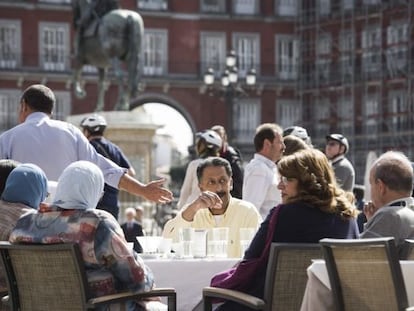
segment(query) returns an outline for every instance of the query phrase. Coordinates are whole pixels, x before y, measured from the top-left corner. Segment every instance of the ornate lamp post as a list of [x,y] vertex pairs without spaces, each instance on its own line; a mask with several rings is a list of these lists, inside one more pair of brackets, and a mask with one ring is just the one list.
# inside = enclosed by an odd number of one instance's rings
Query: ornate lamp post
[[[239,75],[237,67],[237,57],[234,51],[232,50],[226,55],[226,68],[221,76],[220,82],[215,84],[215,74],[213,69],[209,68],[204,75],[204,83],[207,88],[210,96],[217,95],[224,100],[226,106],[227,120],[227,129],[226,129],[229,142],[233,139],[233,105],[236,98],[243,96],[247,96],[247,94],[239,80]],[[255,86],[256,82],[256,72],[252,67],[245,77],[245,86],[250,87]]]

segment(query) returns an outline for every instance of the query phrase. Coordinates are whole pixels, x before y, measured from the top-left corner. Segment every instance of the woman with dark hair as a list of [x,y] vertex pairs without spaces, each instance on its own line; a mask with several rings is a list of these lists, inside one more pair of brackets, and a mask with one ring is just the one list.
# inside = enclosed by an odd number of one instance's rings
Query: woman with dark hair
[[[338,187],[333,171],[325,155],[316,149],[305,149],[284,157],[278,162],[278,169],[280,176],[278,187],[281,192],[282,203],[272,209],[260,228],[246,252],[242,262],[233,274],[248,274],[250,278],[237,278],[241,284],[237,285],[238,289],[263,299],[266,269],[270,246],[271,242],[302,243],[318,243],[321,238],[359,238],[359,232],[356,220],[358,211],[349,200],[348,194]],[[228,288],[229,279],[225,280],[220,274],[213,278],[211,286]],[[227,302],[220,306],[218,310],[251,310],[238,304]],[[246,262],[251,262],[248,273],[242,269]]]
[[0,162],[0,195],[1,195],[5,187],[6,181],[9,175],[14,168],[16,168],[19,163],[16,161],[9,159],[1,159]]

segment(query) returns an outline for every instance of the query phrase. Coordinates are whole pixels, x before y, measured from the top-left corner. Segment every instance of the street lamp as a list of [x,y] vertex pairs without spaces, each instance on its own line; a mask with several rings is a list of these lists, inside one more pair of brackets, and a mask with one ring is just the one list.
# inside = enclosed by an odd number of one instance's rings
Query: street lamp
[[[208,90],[209,96],[217,95],[224,99],[227,111],[227,136],[230,143],[233,138],[233,106],[235,98],[248,95],[239,81],[239,72],[237,66],[237,56],[233,49],[226,55],[226,68],[220,78],[220,83],[215,86],[215,73],[212,68],[208,68],[204,75],[204,83]],[[252,68],[246,73],[245,80],[245,85],[248,87],[253,87],[256,83],[256,71]]]

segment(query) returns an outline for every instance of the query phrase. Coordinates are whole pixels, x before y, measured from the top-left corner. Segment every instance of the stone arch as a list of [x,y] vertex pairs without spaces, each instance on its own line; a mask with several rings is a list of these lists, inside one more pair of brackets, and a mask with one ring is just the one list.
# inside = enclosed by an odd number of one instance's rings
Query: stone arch
[[169,97],[162,94],[156,93],[146,93],[140,95],[133,99],[130,105],[130,111],[142,105],[150,103],[155,103],[164,104],[178,111],[182,115],[189,125],[193,133],[197,132],[196,131],[196,126],[194,121],[192,117],[184,107],[180,103],[173,99]]

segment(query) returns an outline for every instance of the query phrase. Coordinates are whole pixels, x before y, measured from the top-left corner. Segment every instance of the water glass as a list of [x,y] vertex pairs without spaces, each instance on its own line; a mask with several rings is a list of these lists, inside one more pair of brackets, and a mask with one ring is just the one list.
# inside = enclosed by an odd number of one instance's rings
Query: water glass
[[218,257],[220,258],[227,257],[228,241],[229,232],[229,228],[225,227],[220,227],[218,228],[214,228],[210,229],[207,235],[208,236],[207,247],[207,255],[211,257]]
[[252,228],[240,228],[240,257],[243,257],[246,250],[249,246],[256,232],[256,229]]
[[207,230],[200,229],[196,229],[195,231],[194,229],[193,249],[193,256],[196,258],[203,258],[207,256]]
[[194,233],[194,229],[192,228],[180,228],[179,233],[179,239],[182,244],[183,252],[182,254],[183,258],[192,258],[193,256],[193,247]]

